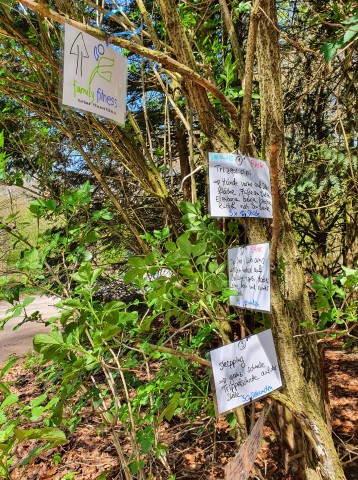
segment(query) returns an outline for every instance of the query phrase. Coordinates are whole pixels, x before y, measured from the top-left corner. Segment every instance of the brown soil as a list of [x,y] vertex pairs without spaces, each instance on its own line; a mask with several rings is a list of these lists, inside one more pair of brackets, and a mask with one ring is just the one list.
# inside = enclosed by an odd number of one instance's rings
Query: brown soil
[[[63,479],[71,472],[77,472],[73,477],[77,480],[96,479],[124,479],[112,441],[102,430],[99,417],[88,407],[81,412],[81,422],[75,433],[67,435],[69,442],[65,445],[41,455],[27,470],[17,469],[12,472],[12,479],[17,480],[56,480]],[[229,426],[224,419],[214,420],[207,417],[190,424],[178,423],[164,424],[161,434],[161,441],[168,446],[168,461],[176,480],[215,479],[224,479],[224,466],[237,452],[234,439],[228,435]],[[327,344],[325,352],[325,369],[327,377],[333,435],[348,480],[356,480],[358,476],[358,432],[357,423],[358,386],[357,367],[358,353],[342,350],[341,345],[336,342]],[[268,420],[264,430],[264,442],[249,479],[295,480],[284,468],[277,434]],[[36,376],[33,370],[24,369],[24,361],[19,361],[5,377],[24,403],[42,393],[43,385],[36,381]],[[152,466],[152,476],[147,479],[164,480],[171,476],[161,463],[153,457]],[[34,445],[29,442],[20,446],[16,452],[16,460],[21,460]],[[56,466],[56,458],[59,462]]]

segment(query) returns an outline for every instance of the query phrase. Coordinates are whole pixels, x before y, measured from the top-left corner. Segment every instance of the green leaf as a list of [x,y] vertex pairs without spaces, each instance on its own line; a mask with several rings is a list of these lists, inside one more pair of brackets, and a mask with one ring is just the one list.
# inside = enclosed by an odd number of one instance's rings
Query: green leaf
[[137,440],[140,445],[143,453],[148,453],[152,448],[155,441],[155,437],[151,427],[146,427],[144,431],[143,430],[139,430],[137,436]]
[[55,200],[51,199],[47,200],[39,199],[35,199],[37,200],[30,201],[29,204],[29,208],[30,212],[34,214],[35,216],[40,218],[42,216],[48,213],[48,212],[52,212],[56,211],[57,204]]
[[347,25],[354,24],[358,23],[358,13],[356,13],[356,14],[350,17],[348,18],[350,19],[341,22],[342,24]]
[[177,239],[177,244],[179,248],[185,255],[190,256],[192,250],[192,246],[189,240],[188,239],[188,234],[186,233],[182,235]]
[[17,395],[13,394],[11,394],[7,396],[0,406],[0,409],[5,410],[5,408],[6,408],[13,405],[13,404],[17,403],[18,399],[19,399]]
[[7,420],[7,417],[4,411],[2,410],[0,410],[0,425],[4,424]]
[[64,300],[55,305],[61,307],[65,306],[74,308],[78,308],[82,306],[82,304],[80,300],[76,298],[72,299]]
[[355,24],[350,26],[349,28],[345,33],[343,39],[343,43],[344,45],[350,42],[351,39],[357,34],[358,30],[358,23]]
[[101,210],[93,212],[93,219],[96,220],[100,219],[101,218],[105,220],[112,220],[114,216],[112,212],[106,211],[108,210],[102,209],[104,210]]
[[43,394],[37,397],[30,401],[30,405],[33,407],[37,407],[41,405],[47,398],[47,394],[45,393],[43,393]]
[[91,230],[93,231],[88,232],[84,239],[84,242],[87,243],[94,243],[98,241],[101,237],[101,235],[95,230]]
[[144,468],[144,461],[142,460],[138,460],[140,461],[133,461],[129,464],[129,468],[132,474],[137,474],[140,469]]
[[131,283],[138,279],[143,277],[144,271],[143,269],[136,268],[132,268],[125,273],[123,278],[126,285]]
[[336,43],[328,42],[321,47],[320,52],[321,53],[322,53],[326,62],[329,63],[332,58],[334,58],[335,55],[336,57],[337,52]]
[[320,317],[320,321],[319,330],[324,329],[327,323],[330,322],[334,322],[335,320],[334,316],[332,316],[332,312],[323,312]]
[[227,299],[231,296],[235,296],[237,295],[237,291],[233,289],[226,289],[222,291],[222,297],[223,299]]
[[60,333],[61,338],[55,336],[52,331],[51,335],[42,334],[38,334],[34,337],[33,342],[34,349],[49,359],[57,355],[66,350],[67,350],[67,346],[63,342],[62,337]]
[[180,203],[180,208],[183,213],[193,213],[197,215],[198,213],[197,206],[189,202],[184,201]]
[[145,267],[146,263],[144,259],[145,258],[139,257],[132,257],[128,258],[128,263],[130,266],[137,267]]
[[72,274],[72,278],[79,283],[82,283],[89,286],[92,286],[100,275],[101,275],[103,271],[104,270],[100,268],[96,268],[92,270],[92,265],[88,262],[84,262],[80,267],[77,273]]
[[9,389],[4,383],[0,382],[0,391],[4,392],[6,396],[11,394],[11,391]]
[[342,267],[341,267],[346,277],[347,276],[356,275],[358,274],[358,270],[356,269],[349,268],[342,265]]
[[202,242],[194,245],[192,249],[192,254],[194,257],[198,257],[203,254],[207,251],[208,246],[207,242]]
[[46,409],[45,407],[34,407],[33,409],[32,407],[30,419],[33,423],[34,422],[39,420]]
[[197,258],[196,262],[195,260],[196,265],[199,265],[207,263],[208,259],[209,261],[210,255],[205,254],[207,255],[203,255]]
[[30,430],[15,429],[14,433],[17,439],[21,442],[31,439],[36,439],[46,441],[50,441],[57,445],[68,443],[64,432],[57,428],[45,427],[47,428],[29,429]]
[[147,253],[145,257],[145,261],[146,265],[153,265],[155,258],[153,253]]
[[[57,453],[55,453],[52,458],[52,462],[57,466],[61,463],[62,459],[61,455]],[[104,479],[105,480],[105,476]]]
[[214,273],[218,268],[219,266],[217,262],[215,261],[213,261],[209,263],[208,268],[208,269],[210,273]]
[[16,265],[19,269],[28,270],[40,269],[42,266],[39,260],[39,253],[37,249],[36,248],[32,248],[23,252],[23,258],[19,260],[16,264]]
[[169,421],[172,419],[173,415],[179,404],[180,398],[180,393],[176,392],[170,400],[169,404],[165,407],[160,416],[157,423],[161,423],[164,417]]
[[166,241],[165,244],[165,248],[166,248],[168,252],[174,252],[177,248],[176,244],[172,241]]
[[27,297],[29,298],[25,298],[22,303],[23,307],[25,307],[29,305],[35,301],[35,298],[33,297]]
[[13,357],[9,359],[5,365],[0,371],[0,379],[2,379],[6,372],[10,370],[12,366],[16,363],[18,359],[15,357]]

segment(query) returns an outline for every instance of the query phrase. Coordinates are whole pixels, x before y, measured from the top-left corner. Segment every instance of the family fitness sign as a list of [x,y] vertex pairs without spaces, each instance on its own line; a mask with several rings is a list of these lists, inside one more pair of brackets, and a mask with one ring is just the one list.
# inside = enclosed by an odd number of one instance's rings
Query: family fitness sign
[[93,37],[71,26],[66,24],[65,29],[63,77],[62,105],[74,108],[100,115],[121,124],[125,124],[127,69],[127,59],[116,52],[113,48]]

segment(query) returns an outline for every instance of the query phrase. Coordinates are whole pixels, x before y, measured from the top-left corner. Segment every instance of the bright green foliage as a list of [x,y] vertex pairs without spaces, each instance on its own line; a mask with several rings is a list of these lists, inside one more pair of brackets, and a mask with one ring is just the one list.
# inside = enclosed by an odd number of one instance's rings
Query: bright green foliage
[[316,293],[316,305],[319,316],[318,330],[323,330],[329,327],[336,336],[338,334],[346,336],[348,340],[345,344],[345,346],[352,344],[358,340],[354,335],[354,331],[357,326],[357,319],[358,303],[357,299],[358,277],[358,269],[350,269],[342,266],[342,275],[335,279],[331,277],[326,278],[317,274],[312,274],[314,281],[312,287]]
[[174,316],[181,326],[185,325],[194,316],[200,318],[202,308],[212,311],[214,315],[220,302],[228,298],[230,294],[226,272],[226,264],[223,258],[219,265],[217,253],[225,247],[225,235],[207,215],[202,216],[199,203],[194,205],[184,201],[181,206],[184,213],[183,220],[187,230],[174,242],[169,240],[163,242],[169,235],[168,229],[164,229],[160,232],[154,232],[153,236],[147,234],[145,238],[152,244],[152,251],[144,257],[131,257],[128,262],[132,267],[125,275],[124,279],[128,283],[133,282],[141,290],[147,304],[151,309],[151,314],[146,317],[143,323],[143,328],[149,330],[154,319],[161,315],[164,317],[163,333],[169,325],[171,320]]
[[[357,39],[358,27],[358,16],[357,7],[353,11],[353,15],[349,16],[349,18],[345,18],[344,13],[339,10],[335,1],[335,7],[334,12],[333,21],[341,27],[338,31],[340,34],[343,30],[344,33],[340,35],[328,42],[323,45],[320,50],[324,57],[327,63],[329,62],[352,42]],[[323,17],[321,15],[317,20]]]
[[23,186],[23,178],[20,172],[13,172],[9,174],[6,169],[8,161],[10,157],[4,150],[4,132],[0,130],[0,183],[6,181],[6,185],[12,185]]
[[[68,221],[59,232],[56,228],[39,236],[38,249],[26,249],[19,267],[24,269],[38,281],[37,264],[31,269],[30,262],[44,262],[60,251],[65,255],[71,290],[70,295],[59,302],[60,316],[49,321],[54,327],[49,335],[39,334],[34,337],[34,348],[40,355],[40,361],[45,367],[40,375],[49,386],[47,391],[23,410],[31,422],[43,422],[44,426],[36,430],[21,431],[23,416],[17,417],[11,434],[13,439],[4,453],[6,463],[15,442],[36,436],[53,443],[63,438],[57,428],[72,432],[81,421],[81,409],[89,403],[102,412],[103,427],[111,431],[120,422],[131,440],[133,452],[128,462],[133,474],[144,471],[149,460],[165,456],[167,447],[158,440],[158,428],[163,421],[170,422],[176,416],[191,419],[204,412],[214,417],[208,370],[199,361],[218,340],[219,323],[226,315],[226,301],[231,292],[228,288],[225,259],[217,253],[225,251],[226,244],[236,232],[234,224],[230,224],[226,235],[209,216],[201,214],[201,204],[182,203],[184,233],[173,241],[168,227],[144,235],[151,252],[144,256],[130,256],[127,261],[130,266],[123,278],[136,289],[137,300],[132,304],[116,301],[104,302],[96,299],[97,286],[103,272],[88,261],[74,262],[73,242],[88,238],[88,232],[96,232],[92,222],[107,215],[106,211],[94,213],[81,228],[72,224],[75,204],[77,209],[86,208],[89,197],[89,185],[85,184],[80,190],[66,195],[62,204],[55,204],[52,200],[31,202],[31,212],[39,218],[57,212]],[[25,305],[19,301],[19,287],[14,291],[8,290],[7,297],[14,305],[8,313],[21,313]],[[72,412],[65,414],[64,407],[69,401],[73,401]],[[18,402],[6,389],[7,402]],[[169,342],[175,345],[175,349],[161,350]],[[132,372],[148,371],[144,378]]]
[[13,394],[8,386],[3,380],[4,375],[13,365],[17,360],[12,357],[0,371],[0,477],[6,479],[11,479],[10,469],[14,467],[14,460],[13,451],[24,441],[32,439],[41,442],[35,447],[19,462],[17,466],[25,466],[34,460],[37,456],[46,451],[67,442],[65,434],[60,429],[52,427],[28,428],[33,422],[37,423],[40,418],[45,422],[56,402],[56,396],[48,402],[48,391],[26,404],[20,401],[17,395]]
[[[12,238],[20,257],[15,265],[19,274],[23,274],[33,285],[50,289],[61,295],[69,291],[74,280],[71,275],[77,270],[81,262],[89,261],[92,257],[92,245],[96,243],[98,252],[99,244],[106,239],[105,223],[113,218],[113,214],[105,208],[94,211],[90,210],[91,194],[91,185],[87,182],[77,190],[69,190],[63,194],[58,202],[53,199],[37,199],[30,202],[29,209],[32,215],[37,221],[37,232],[30,237],[19,230],[14,220],[17,214],[11,215],[3,219],[0,227]],[[48,226],[52,225],[52,229],[40,227],[40,221]]]

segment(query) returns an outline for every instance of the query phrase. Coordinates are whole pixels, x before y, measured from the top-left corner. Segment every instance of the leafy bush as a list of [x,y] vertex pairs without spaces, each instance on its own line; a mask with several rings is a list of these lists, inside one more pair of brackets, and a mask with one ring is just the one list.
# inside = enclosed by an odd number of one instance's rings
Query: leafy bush
[[[200,203],[194,204],[185,202],[181,205],[185,232],[174,241],[168,228],[148,233],[144,236],[150,250],[146,256],[129,256],[124,280],[137,294],[134,301],[126,303],[119,300],[106,302],[97,299],[96,294],[104,270],[91,264],[85,249],[74,259],[79,243],[71,240],[76,233],[71,225],[66,226],[67,237],[54,230],[42,235],[35,259],[32,247],[26,249],[18,270],[27,269],[29,281],[41,282],[41,270],[46,261],[62,251],[67,264],[67,283],[66,296],[57,305],[61,312],[59,317],[50,319],[52,330],[49,335],[39,334],[34,337],[34,348],[39,354],[43,370],[40,375],[49,387],[46,393],[46,405],[36,405],[36,421],[45,424],[42,428],[73,432],[81,420],[81,409],[90,403],[101,416],[103,427],[112,435],[126,478],[143,478],[151,462],[159,458],[166,465],[166,446],[160,440],[159,429],[160,423],[173,421],[177,417],[189,420],[204,412],[213,417],[214,411],[212,398],[209,391],[208,350],[219,343],[219,332],[228,327],[227,297],[234,292],[228,289],[227,267],[224,260],[226,244],[236,233],[234,224],[230,224],[226,235],[208,215],[202,215]],[[31,203],[32,212],[38,215],[47,215],[49,208],[70,212],[73,205],[37,204]],[[21,302],[17,285],[17,295],[8,298],[14,304],[9,311],[10,316],[21,312],[25,305]],[[120,425],[131,444],[130,454],[123,452],[118,431]],[[9,443],[3,451],[5,465],[11,456],[14,443]],[[96,229],[91,227],[92,217],[81,230],[85,238]],[[16,418],[16,425],[22,425],[24,413]],[[29,413],[31,422],[35,419],[33,410],[22,410]],[[42,275],[42,281],[48,285],[48,278]],[[72,406],[70,411],[64,407],[70,402]],[[2,390],[8,396],[11,392]]]
[[358,339],[353,333],[357,326],[357,321],[358,301],[357,296],[358,274],[358,269],[350,269],[342,266],[342,275],[336,278],[330,276],[326,278],[317,274],[312,274],[314,281],[312,287],[316,293],[316,310],[319,316],[317,327],[319,331],[329,328],[336,334],[343,335],[348,338],[344,346],[350,345]]

